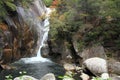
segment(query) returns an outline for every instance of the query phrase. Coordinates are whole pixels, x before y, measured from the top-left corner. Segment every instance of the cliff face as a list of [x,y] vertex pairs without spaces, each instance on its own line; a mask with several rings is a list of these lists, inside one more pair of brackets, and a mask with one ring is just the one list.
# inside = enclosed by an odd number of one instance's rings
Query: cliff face
[[45,20],[47,12],[46,6],[43,4],[42,0],[36,0],[31,3],[30,4],[29,2],[27,7],[19,4],[19,5],[16,6],[16,11],[12,12],[10,12],[10,15],[4,17],[4,21],[0,24],[0,56],[0,65],[8,64],[15,61],[21,59],[19,58],[27,57],[36,56],[39,48],[41,44],[41,41],[42,39],[48,23],[46,24],[45,25],[46,20]]
[[[1,46],[0,44],[1,49],[0,54],[0,64],[7,64],[19,59],[22,57],[31,56],[33,53],[34,46],[35,44],[35,40],[33,36],[34,33],[29,30],[29,27],[27,25],[23,27],[17,26],[18,27],[10,26],[6,25],[8,24],[0,24],[0,30],[1,28],[0,35],[0,42]],[[17,22],[16,24],[18,24]]]

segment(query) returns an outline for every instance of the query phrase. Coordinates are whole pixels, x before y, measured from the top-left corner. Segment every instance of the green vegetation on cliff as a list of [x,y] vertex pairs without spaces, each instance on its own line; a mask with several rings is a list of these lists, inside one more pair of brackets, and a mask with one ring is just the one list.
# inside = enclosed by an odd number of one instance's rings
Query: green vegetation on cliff
[[120,0],[58,0],[59,2],[58,7],[57,5],[56,11],[52,13],[51,18],[51,24],[50,37],[53,39],[57,39],[59,38],[67,40],[72,40],[75,35],[80,39],[77,40],[79,48],[81,49],[84,47],[89,45],[90,46],[94,44],[100,44],[104,46],[105,47],[110,47],[110,48],[119,50],[120,48],[120,21]]
[[0,0],[0,20],[2,20],[2,18],[8,14],[8,11],[9,9],[13,11],[17,8],[16,7],[14,4],[14,0],[6,0],[8,1],[4,0]]
[[[16,11],[16,6],[15,2],[20,2],[23,6],[27,6],[32,0],[19,0],[21,1],[17,0],[0,0],[0,23],[2,21],[5,16],[12,14],[12,12]],[[14,14],[13,13],[13,15],[14,15]]]
[[47,7],[51,6],[53,1],[54,0],[43,0],[43,1]]

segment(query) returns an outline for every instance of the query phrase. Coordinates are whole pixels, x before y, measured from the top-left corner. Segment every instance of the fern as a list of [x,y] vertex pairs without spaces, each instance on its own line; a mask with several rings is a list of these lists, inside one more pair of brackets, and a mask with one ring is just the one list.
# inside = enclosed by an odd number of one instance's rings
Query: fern
[[7,11],[16,11],[16,6],[15,3],[14,5],[15,1],[19,1],[23,6],[27,6],[28,4],[32,2],[32,0],[0,0],[0,23],[4,17],[10,13]]
[[16,10],[16,6],[10,1],[11,2],[5,2],[5,3],[11,10],[15,11]]
[[8,10],[7,12],[8,8],[10,11],[15,11],[16,9],[16,7],[14,3],[14,0],[0,0],[0,21],[2,21],[3,17],[6,17],[4,16],[8,15]]

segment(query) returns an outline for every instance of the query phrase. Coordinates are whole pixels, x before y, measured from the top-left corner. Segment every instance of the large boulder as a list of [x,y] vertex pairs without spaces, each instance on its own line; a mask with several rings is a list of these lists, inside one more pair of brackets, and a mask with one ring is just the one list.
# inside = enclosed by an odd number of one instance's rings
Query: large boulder
[[92,72],[93,74],[97,75],[101,75],[103,73],[107,73],[108,72],[107,65],[107,61],[104,59],[96,57],[92,58],[90,58],[84,61],[83,64],[85,67],[86,68]]
[[49,73],[45,75],[39,80],[56,80],[55,75],[53,73]]
[[94,47],[84,49],[82,53],[79,53],[79,57],[80,55],[83,59],[84,60],[89,59],[87,58],[98,57],[105,59],[106,59],[106,56],[103,46],[92,46]]
[[109,72],[111,75],[112,76],[116,75],[120,75],[120,62],[113,60],[109,60],[108,62],[108,66]]

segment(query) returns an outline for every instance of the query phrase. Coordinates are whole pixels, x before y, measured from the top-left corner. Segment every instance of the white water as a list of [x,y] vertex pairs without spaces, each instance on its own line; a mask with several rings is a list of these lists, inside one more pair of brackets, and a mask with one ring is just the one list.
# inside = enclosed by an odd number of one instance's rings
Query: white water
[[[42,62],[51,61],[47,59],[42,57],[41,54],[41,49],[44,45],[44,42],[46,42],[48,37],[49,27],[49,14],[51,13],[51,9],[50,8],[46,8],[42,2],[41,0],[36,0],[33,2],[33,6],[32,4],[29,9],[24,9],[24,8],[19,6],[18,8],[17,6],[17,11],[19,15],[20,16],[21,16],[24,21],[30,26],[36,27],[39,35],[38,41],[39,47],[37,54],[37,55],[36,57],[26,58],[25,58],[20,59],[26,63],[31,63],[38,62],[38,61]],[[43,15],[44,15],[45,15],[45,20],[43,20],[43,21],[38,18]]]

